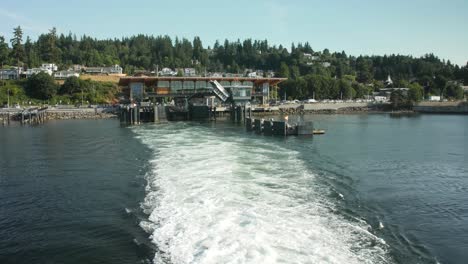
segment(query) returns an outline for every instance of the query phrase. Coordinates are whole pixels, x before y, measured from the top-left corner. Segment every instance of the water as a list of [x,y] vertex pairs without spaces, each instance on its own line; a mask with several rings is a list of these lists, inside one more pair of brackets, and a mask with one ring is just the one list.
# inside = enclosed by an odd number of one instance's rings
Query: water
[[0,127],[0,263],[140,263],[152,258],[153,250],[145,234],[138,225],[144,215],[139,216],[126,211],[138,211],[139,204],[144,197],[145,173],[147,149],[134,139],[131,131],[119,127],[118,122],[114,120],[84,121],[54,121],[38,127]]
[[467,166],[468,132],[468,116],[425,115],[413,118],[391,118],[385,115],[314,115],[306,118],[316,121],[316,127],[326,129],[327,135],[312,137],[267,137],[245,132],[243,127],[224,122],[199,124],[181,122],[120,129],[116,121],[76,121],[49,123],[39,128],[0,128],[0,263],[142,263],[151,260],[157,263],[464,263],[468,257],[468,170]]

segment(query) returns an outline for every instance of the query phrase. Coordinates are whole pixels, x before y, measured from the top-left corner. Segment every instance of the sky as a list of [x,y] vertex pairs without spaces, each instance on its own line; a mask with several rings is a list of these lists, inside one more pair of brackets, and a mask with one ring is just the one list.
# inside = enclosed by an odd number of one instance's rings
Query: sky
[[291,43],[308,42],[314,50],[344,51],[351,55],[375,55],[394,54],[411,55],[417,57],[430,53],[459,65],[466,65],[468,61],[468,0],[330,0],[234,0],[230,1],[198,0],[185,1],[165,0],[134,0],[130,1],[116,0],[67,0],[23,0],[19,1],[6,1],[0,5],[0,34],[9,40],[12,35],[13,28],[20,25],[32,39],[54,27],[61,33],[67,34],[71,32],[79,36],[85,34],[99,39],[110,38],[119,38],[138,34],[159,35],[191,39],[195,36],[199,36],[205,46],[213,46],[215,41],[233,40],[250,38],[262,40],[267,39],[269,43],[289,47]]

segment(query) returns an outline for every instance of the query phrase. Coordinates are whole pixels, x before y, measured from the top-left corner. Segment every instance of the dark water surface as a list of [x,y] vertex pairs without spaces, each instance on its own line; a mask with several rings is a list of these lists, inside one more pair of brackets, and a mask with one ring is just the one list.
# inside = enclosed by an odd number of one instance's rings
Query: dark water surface
[[39,127],[0,127],[0,263],[141,263],[150,260],[163,263],[221,263],[231,260],[237,263],[305,263],[467,263],[468,253],[468,116],[426,115],[410,118],[392,118],[386,115],[316,115],[305,117],[327,131],[325,136],[280,138],[261,136],[245,132],[243,127],[221,122],[215,124],[177,123],[120,128],[116,120],[51,122]]
[[40,127],[0,127],[0,263],[140,263],[149,256],[149,249],[143,244],[147,236],[138,226],[139,220],[137,216],[126,212],[136,209],[144,196],[144,174],[146,149],[135,140],[130,130],[120,128],[118,122],[114,120],[82,121],[68,121],[50,122]]

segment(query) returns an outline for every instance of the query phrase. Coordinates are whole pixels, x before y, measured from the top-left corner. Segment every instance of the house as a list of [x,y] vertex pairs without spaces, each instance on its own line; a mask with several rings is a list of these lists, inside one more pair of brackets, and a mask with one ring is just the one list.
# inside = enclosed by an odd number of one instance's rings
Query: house
[[53,72],[52,70],[48,69],[43,69],[42,67],[40,68],[35,68],[27,69],[24,73],[24,74],[26,77],[27,78],[31,77],[33,75],[40,73],[40,72],[44,72],[52,76]]
[[105,74],[109,75],[110,74],[121,75],[123,72],[123,68],[118,65],[112,65],[114,66],[106,67],[88,67],[84,68],[84,72],[88,74]]
[[326,68],[330,67],[331,65],[331,63],[329,62],[322,62],[322,66]]
[[73,66],[69,68],[69,71],[80,72],[86,68],[85,66],[77,64],[73,65],[71,65]]
[[316,61],[320,59],[320,57],[312,54],[310,53],[303,53],[304,59],[311,61]]
[[169,68],[164,68],[160,71],[159,71],[158,75],[161,76],[174,76],[178,73]]
[[431,101],[441,101],[441,96],[429,96],[428,100]]
[[253,71],[255,72],[251,72],[247,74],[247,77],[252,78],[257,78],[258,74],[257,76],[257,72]]
[[19,79],[19,77],[22,72],[21,68],[17,67],[12,67],[14,68],[6,69],[0,69],[0,79],[3,80],[12,80]]
[[196,76],[196,70],[193,68],[185,68],[184,71],[184,76],[188,77],[192,77]]
[[48,71],[55,72],[59,69],[58,68],[56,64],[46,63],[44,64],[42,64],[40,68],[44,70],[44,71]]
[[303,55],[305,59],[310,59],[311,60],[313,56],[313,55],[309,53],[304,53]]
[[24,75],[28,78],[32,76],[41,72],[44,72],[52,76],[54,72],[58,70],[58,68],[56,64],[46,63],[44,64],[42,64],[41,67],[28,69],[24,72]]
[[70,70],[66,71],[59,71],[54,73],[54,78],[57,79],[66,79],[70,77],[79,77],[80,75],[80,74],[74,71],[69,71]]

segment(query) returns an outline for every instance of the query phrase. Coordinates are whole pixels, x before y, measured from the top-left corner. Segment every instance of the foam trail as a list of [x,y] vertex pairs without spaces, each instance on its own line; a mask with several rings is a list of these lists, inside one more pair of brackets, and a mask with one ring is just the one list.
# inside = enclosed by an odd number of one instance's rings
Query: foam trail
[[155,263],[347,263],[389,263],[385,242],[369,232],[369,226],[364,222],[346,220],[338,214],[324,187],[317,183],[316,177],[299,158],[299,153],[282,147],[274,142],[237,136],[227,136],[202,126],[185,128],[181,123],[160,126],[156,129],[134,128],[143,143],[153,149],[152,172],[147,175],[147,195],[142,206],[150,219],[141,223],[142,228],[151,233],[151,239],[159,249],[154,259]]

